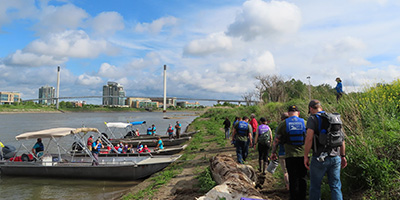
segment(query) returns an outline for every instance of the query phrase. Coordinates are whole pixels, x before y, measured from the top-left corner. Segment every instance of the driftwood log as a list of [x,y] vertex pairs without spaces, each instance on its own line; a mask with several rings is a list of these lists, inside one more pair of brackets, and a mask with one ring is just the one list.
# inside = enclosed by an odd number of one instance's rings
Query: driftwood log
[[242,197],[256,199],[263,199],[262,195],[255,188],[255,183],[257,180],[257,176],[255,170],[249,165],[238,164],[235,160],[231,155],[219,154],[210,159],[210,167],[214,180],[219,184],[211,190],[204,196],[197,198],[199,200],[209,200],[221,199],[225,198],[227,200],[238,200]]

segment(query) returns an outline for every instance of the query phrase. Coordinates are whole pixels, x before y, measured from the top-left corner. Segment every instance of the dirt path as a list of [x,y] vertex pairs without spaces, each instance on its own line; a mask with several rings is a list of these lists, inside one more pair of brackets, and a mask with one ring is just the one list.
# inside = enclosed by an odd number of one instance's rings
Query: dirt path
[[[180,162],[186,162],[181,172],[175,177],[157,189],[151,199],[174,200],[192,200],[205,194],[199,191],[198,182],[196,178],[199,174],[205,170],[205,168],[209,166],[209,158],[218,154],[231,154],[236,158],[235,148],[230,143],[227,139],[227,143],[225,147],[218,147],[213,143],[208,144],[208,150],[202,150],[195,152],[195,156],[192,160],[186,161],[177,161]],[[279,200],[288,199],[289,197],[284,185],[279,177],[275,177],[268,173],[267,172],[265,183],[264,181],[263,188],[259,191],[267,198],[273,200]],[[258,169],[258,154],[254,149],[250,149],[248,161],[248,164],[252,165],[255,169]],[[150,185],[151,183],[150,179],[147,179],[130,190],[131,193],[136,193]]]

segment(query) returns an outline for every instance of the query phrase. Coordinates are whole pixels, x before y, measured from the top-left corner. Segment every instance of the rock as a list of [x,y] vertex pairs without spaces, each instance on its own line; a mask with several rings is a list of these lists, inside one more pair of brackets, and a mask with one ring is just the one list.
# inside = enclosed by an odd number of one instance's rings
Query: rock
[[244,165],[236,163],[235,159],[230,155],[219,154],[210,159],[210,168],[214,179],[219,185],[215,187],[211,190],[204,196],[197,198],[199,200],[217,199],[224,198],[227,200],[239,199],[242,197],[257,199],[263,199],[261,194],[255,188],[255,183],[257,179],[256,171],[249,165]]

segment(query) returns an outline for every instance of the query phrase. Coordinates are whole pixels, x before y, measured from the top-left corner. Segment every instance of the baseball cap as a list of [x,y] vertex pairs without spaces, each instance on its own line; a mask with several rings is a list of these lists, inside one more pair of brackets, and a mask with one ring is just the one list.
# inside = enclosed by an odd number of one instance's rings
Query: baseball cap
[[296,105],[292,105],[288,107],[288,112],[290,112],[299,111],[297,106]]

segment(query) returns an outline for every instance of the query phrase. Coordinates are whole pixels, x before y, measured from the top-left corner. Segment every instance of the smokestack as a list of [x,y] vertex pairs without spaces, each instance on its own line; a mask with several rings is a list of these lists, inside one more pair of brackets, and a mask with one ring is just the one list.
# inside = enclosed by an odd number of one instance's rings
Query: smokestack
[[56,109],[59,109],[59,96],[60,80],[60,66],[58,66],[57,73],[57,86],[56,101]]
[[163,76],[164,80],[164,92],[163,107],[163,112],[166,112],[166,65],[164,65],[164,72]]

